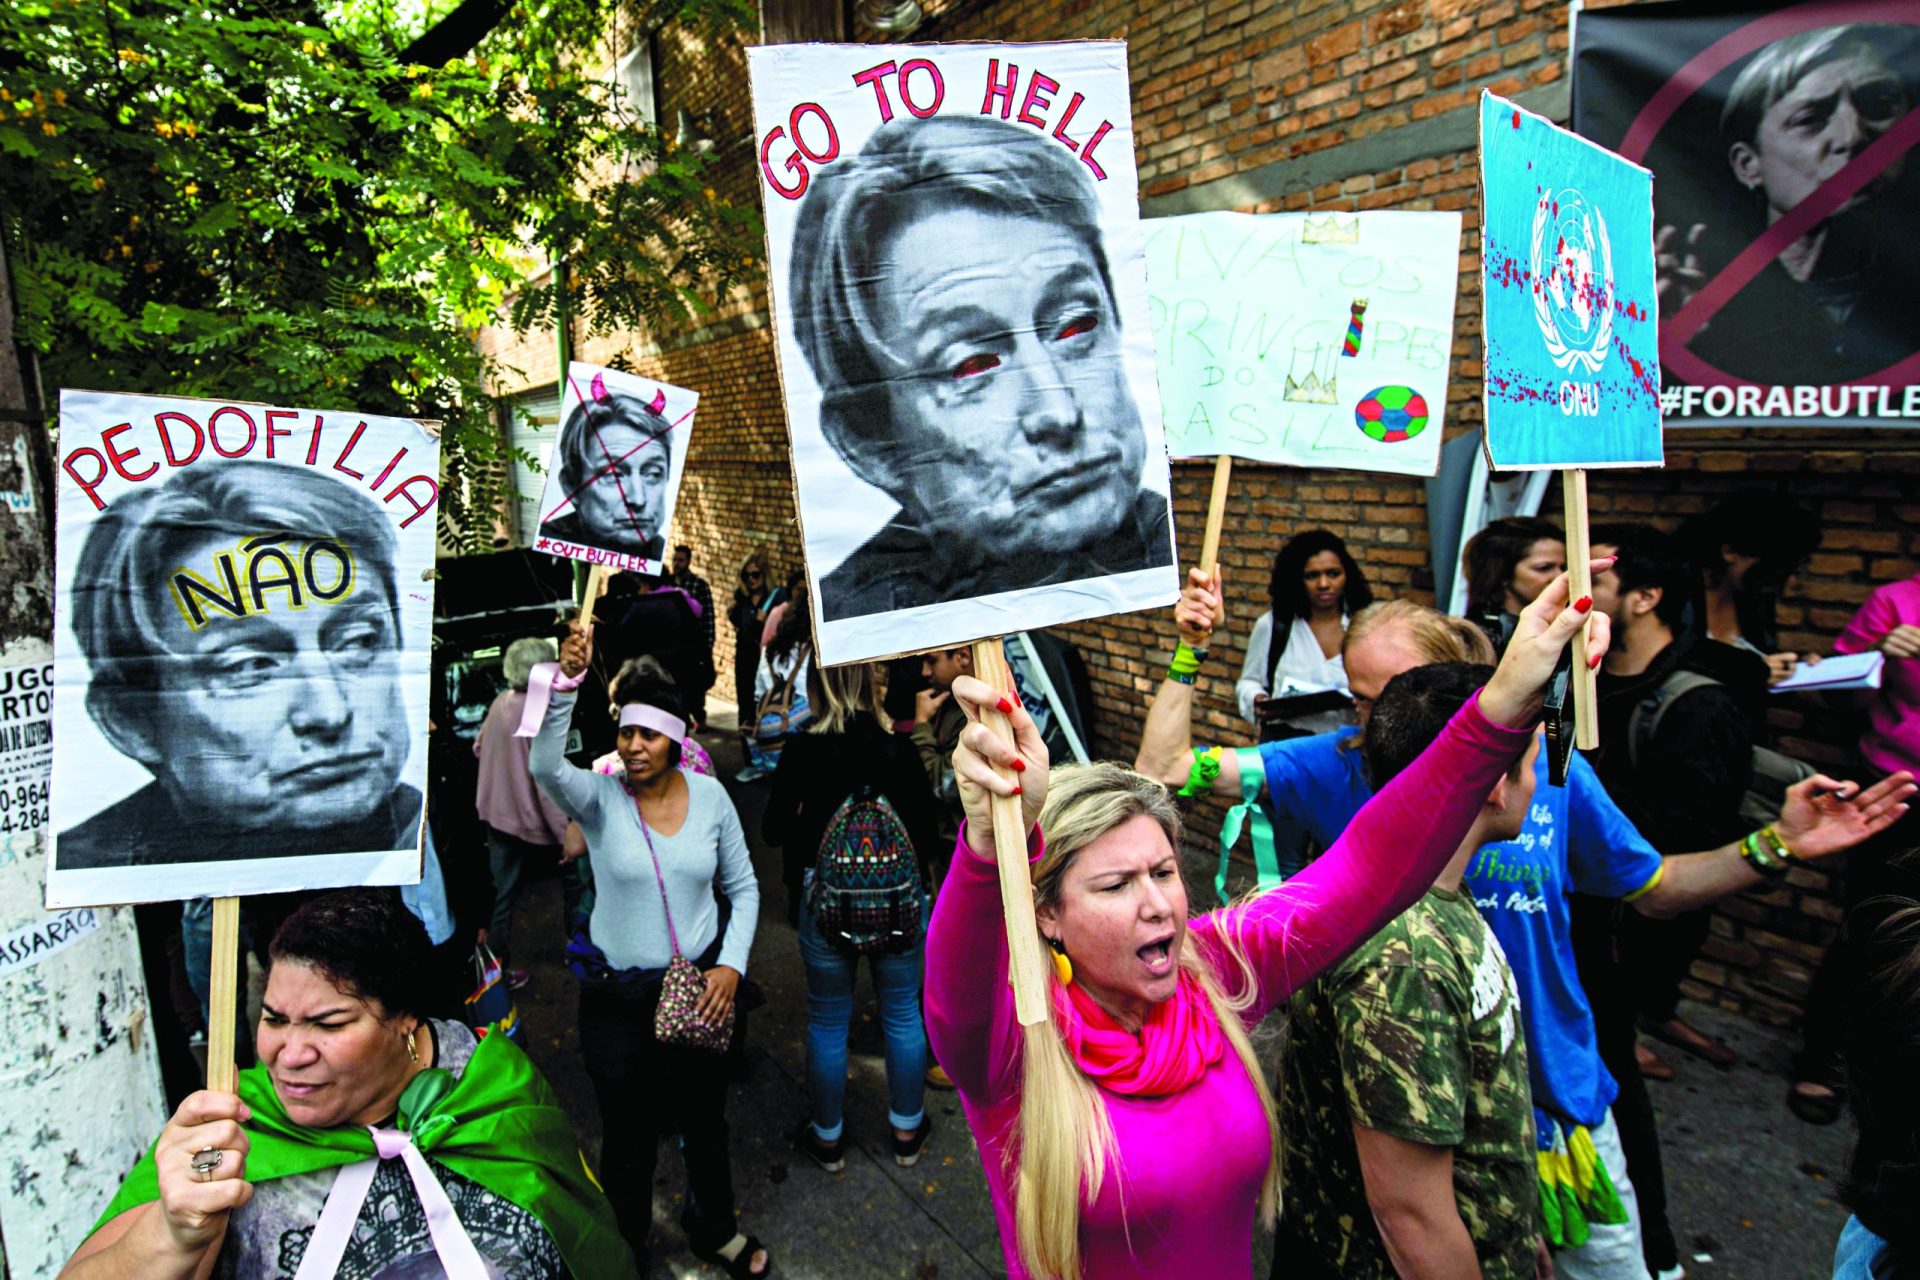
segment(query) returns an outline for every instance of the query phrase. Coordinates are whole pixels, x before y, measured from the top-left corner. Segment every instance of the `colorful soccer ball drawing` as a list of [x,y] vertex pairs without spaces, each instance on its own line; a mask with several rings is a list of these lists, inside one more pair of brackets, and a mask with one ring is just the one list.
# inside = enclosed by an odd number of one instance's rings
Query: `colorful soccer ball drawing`
[[1384,386],[1371,391],[1358,402],[1355,409],[1356,424],[1370,438],[1387,443],[1402,442],[1418,435],[1428,426],[1429,414],[1427,403],[1421,394],[1406,386]]

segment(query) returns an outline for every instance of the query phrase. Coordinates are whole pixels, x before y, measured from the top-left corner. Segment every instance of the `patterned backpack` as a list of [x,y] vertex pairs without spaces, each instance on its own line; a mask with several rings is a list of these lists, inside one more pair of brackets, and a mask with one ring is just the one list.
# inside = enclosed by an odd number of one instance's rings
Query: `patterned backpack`
[[823,936],[840,949],[857,954],[908,951],[922,939],[924,891],[912,842],[892,804],[869,784],[852,793],[835,812],[821,841],[807,906]]

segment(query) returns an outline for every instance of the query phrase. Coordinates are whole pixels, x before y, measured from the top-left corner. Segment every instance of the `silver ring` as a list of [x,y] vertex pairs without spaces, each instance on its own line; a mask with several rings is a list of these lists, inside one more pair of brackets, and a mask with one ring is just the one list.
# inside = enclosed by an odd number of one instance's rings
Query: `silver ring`
[[193,1154],[190,1158],[190,1168],[204,1182],[212,1180],[215,1172],[224,1162],[225,1150],[209,1148]]

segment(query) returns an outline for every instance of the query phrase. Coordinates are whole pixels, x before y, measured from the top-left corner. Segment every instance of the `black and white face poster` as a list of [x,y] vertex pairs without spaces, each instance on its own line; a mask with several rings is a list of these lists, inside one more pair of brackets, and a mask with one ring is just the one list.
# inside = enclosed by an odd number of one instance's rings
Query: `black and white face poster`
[[1086,42],[1026,45],[769,46],[748,49],[779,356],[820,657],[829,666],[1170,603],[1176,596],[1168,474],[1149,317],[1124,43]]
[[66,390],[62,393],[57,515],[50,908],[417,881],[425,780],[429,654],[440,441],[418,422],[355,413]]
[[562,393],[561,425],[547,471],[534,550],[606,566],[610,569],[656,575],[665,572],[667,538],[685,466],[698,395],[692,391],[621,372],[573,362]]

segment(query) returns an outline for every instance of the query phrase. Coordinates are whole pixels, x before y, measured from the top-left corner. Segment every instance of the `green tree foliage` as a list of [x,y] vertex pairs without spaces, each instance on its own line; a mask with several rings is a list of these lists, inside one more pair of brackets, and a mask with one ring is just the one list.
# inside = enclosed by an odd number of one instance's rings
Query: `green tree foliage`
[[[592,330],[674,322],[756,268],[761,236],[752,211],[732,206],[707,186],[705,157],[676,150],[623,106],[592,46],[612,19],[611,0],[467,0],[453,14],[399,13],[382,0],[342,0],[333,7],[238,0],[12,0],[0,7],[0,220],[15,278],[18,341],[39,355],[44,385],[220,397],[435,418],[445,422],[448,472],[442,527],[470,542],[488,531],[480,510],[499,496],[506,458],[475,333],[506,308],[515,327],[550,327],[561,303]],[[742,0],[673,0],[676,18],[719,36],[753,12]],[[571,297],[561,299],[546,260],[568,259]]]

